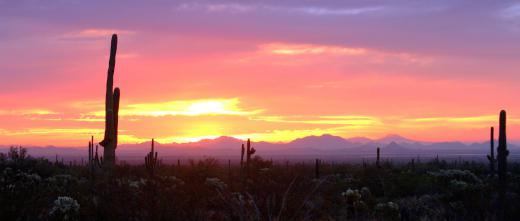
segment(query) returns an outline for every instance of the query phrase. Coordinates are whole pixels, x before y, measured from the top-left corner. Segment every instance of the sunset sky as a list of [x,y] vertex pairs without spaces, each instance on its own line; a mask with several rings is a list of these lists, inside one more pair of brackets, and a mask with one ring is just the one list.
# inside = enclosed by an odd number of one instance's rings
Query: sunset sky
[[265,141],[284,142],[310,135],[332,134],[344,137],[362,137],[376,138],[391,134],[398,134],[411,139],[430,141],[483,141],[489,138],[489,126],[498,126],[498,114],[501,109],[508,110],[508,139],[520,141],[520,3],[505,1],[438,0],[434,1],[346,1],[342,0],[202,1],[82,1],[0,0],[0,144],[75,146],[86,145],[91,134],[101,141],[104,125],[104,100],[110,38],[112,32],[120,35],[115,74],[115,86],[121,87],[120,143],[138,143],[154,138],[161,143],[194,141],[223,135]]

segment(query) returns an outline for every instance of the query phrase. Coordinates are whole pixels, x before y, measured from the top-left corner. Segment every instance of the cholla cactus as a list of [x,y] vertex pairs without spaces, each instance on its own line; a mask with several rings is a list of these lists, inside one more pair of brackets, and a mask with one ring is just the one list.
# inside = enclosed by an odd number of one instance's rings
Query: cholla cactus
[[375,206],[376,216],[384,220],[399,220],[400,218],[400,213],[398,204],[397,204],[393,202],[388,202],[386,203],[379,203]]
[[205,184],[209,186],[215,187],[217,190],[222,191],[227,187],[227,184],[226,184],[220,180],[221,179],[214,177],[216,178],[206,178]]
[[348,214],[348,216],[354,216],[356,220],[365,220],[368,211],[368,207],[367,202],[371,202],[371,193],[367,187],[362,187],[361,191],[357,189],[352,190],[350,188],[343,192],[341,194],[345,201]]
[[355,201],[356,202],[362,199],[360,198],[362,197],[358,189],[353,190],[349,188],[345,191],[341,193],[341,194],[346,201],[348,203],[346,204],[353,205]]
[[78,202],[74,199],[70,197],[66,196],[62,196],[57,198],[54,202],[52,207],[49,213],[50,216],[55,218],[59,220],[77,220],[77,216],[79,212],[80,206]]
[[157,157],[158,159],[158,153],[156,152],[154,152],[154,139],[152,139],[151,146],[151,150],[145,157],[145,166],[148,172],[151,177],[154,176],[155,170],[158,164]]
[[128,182],[128,186],[131,188],[138,189],[141,187],[146,185],[146,180],[141,178],[142,179],[135,180],[131,180]]

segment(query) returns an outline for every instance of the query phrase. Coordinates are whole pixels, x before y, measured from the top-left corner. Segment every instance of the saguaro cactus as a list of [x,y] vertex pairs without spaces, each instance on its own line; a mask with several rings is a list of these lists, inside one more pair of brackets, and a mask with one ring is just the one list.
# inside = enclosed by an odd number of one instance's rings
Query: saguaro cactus
[[105,114],[105,129],[104,138],[99,144],[104,147],[104,165],[107,169],[111,169],[115,163],[115,150],[117,146],[118,117],[120,94],[120,90],[116,87],[113,91],[113,79],[115,67],[115,62],[117,47],[117,34],[112,34],[109,63],[106,86]]
[[101,162],[98,153],[98,145],[95,146],[95,150],[94,147],[94,140],[93,136],[91,136],[91,140],[89,142],[89,146],[88,150],[89,154],[88,162],[87,166],[89,167],[89,171],[92,175],[94,173],[97,167],[101,166]]
[[379,169],[380,167],[380,149],[381,148],[377,147],[377,152],[376,165]]
[[319,179],[320,175],[320,171],[319,169],[320,165],[320,161],[317,157],[315,160],[315,178],[318,179]]
[[489,161],[489,165],[490,173],[492,176],[495,174],[495,164],[496,160],[494,154],[494,127],[491,127],[490,130],[490,153],[487,157]]
[[499,132],[497,154],[498,172],[499,204],[499,220],[504,220],[505,218],[506,195],[507,179],[507,157],[509,153],[507,149],[506,128],[506,113],[503,109],[500,113],[499,124]]
[[153,177],[155,173],[155,170],[157,166],[157,162],[158,154],[157,152],[154,152],[154,139],[152,139],[151,146],[151,150],[145,157],[145,166],[147,171],[151,177]]
[[88,159],[88,167],[89,167],[91,171],[93,167],[94,150],[93,139],[93,137],[90,142],[89,140],[88,149],[88,154],[89,152]]
[[246,177],[249,177],[250,165],[251,161],[251,157],[256,151],[251,145],[250,139],[247,140],[246,155]]
[[242,144],[241,149],[241,156],[240,165],[240,169],[242,170],[244,166],[243,163],[244,165],[244,157],[245,149],[244,144]]

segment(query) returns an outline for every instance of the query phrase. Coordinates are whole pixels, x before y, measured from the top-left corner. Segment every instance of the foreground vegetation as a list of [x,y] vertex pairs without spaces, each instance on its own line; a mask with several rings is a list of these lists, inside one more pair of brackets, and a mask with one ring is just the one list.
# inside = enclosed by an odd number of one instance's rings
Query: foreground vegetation
[[[28,156],[24,149],[13,148],[9,153],[0,155],[0,217],[4,220],[496,220],[498,209],[497,177],[491,174],[487,164],[472,162],[447,162],[440,160],[425,162],[410,161],[406,164],[396,165],[383,161],[379,165],[373,164],[331,164],[320,162],[318,166],[309,164],[272,163],[257,156],[250,160],[248,179],[238,165],[231,165],[210,158],[178,165],[163,165],[158,162],[152,173],[145,165],[117,164],[111,174],[82,165],[68,165]],[[520,220],[519,202],[520,184],[520,164],[510,162],[505,206],[506,220]]]

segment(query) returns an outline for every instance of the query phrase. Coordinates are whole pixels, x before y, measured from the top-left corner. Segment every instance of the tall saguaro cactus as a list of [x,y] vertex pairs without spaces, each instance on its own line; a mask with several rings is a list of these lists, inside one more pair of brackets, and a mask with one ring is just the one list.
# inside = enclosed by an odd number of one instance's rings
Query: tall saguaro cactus
[[99,144],[104,147],[104,164],[105,168],[110,169],[114,166],[115,162],[115,150],[117,146],[118,124],[118,116],[120,95],[120,91],[117,87],[113,90],[113,78],[114,74],[116,57],[117,45],[117,34],[112,34],[109,63],[106,86],[105,114],[105,129],[104,138]]
[[503,109],[500,113],[499,124],[499,132],[497,154],[498,171],[498,175],[499,201],[499,220],[505,220],[506,202],[506,191],[507,181],[506,177],[507,173],[507,157],[509,153],[507,149],[506,128],[506,113]]
[[490,153],[487,157],[489,161],[489,165],[490,173],[493,177],[495,173],[495,166],[496,160],[494,154],[494,127],[491,127],[490,130]]

